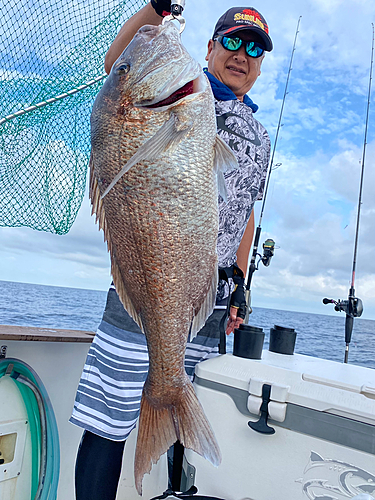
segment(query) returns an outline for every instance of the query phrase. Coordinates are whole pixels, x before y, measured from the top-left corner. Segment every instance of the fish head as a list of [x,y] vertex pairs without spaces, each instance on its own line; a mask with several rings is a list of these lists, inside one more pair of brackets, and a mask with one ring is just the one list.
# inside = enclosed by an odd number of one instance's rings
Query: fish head
[[113,65],[107,83],[115,89],[119,98],[124,104],[141,108],[165,109],[179,100],[191,94],[204,91],[206,86],[205,79],[201,67],[189,54],[181,42],[179,31],[173,22],[168,22],[163,25],[156,26],[146,25],[139,29],[133,39]]

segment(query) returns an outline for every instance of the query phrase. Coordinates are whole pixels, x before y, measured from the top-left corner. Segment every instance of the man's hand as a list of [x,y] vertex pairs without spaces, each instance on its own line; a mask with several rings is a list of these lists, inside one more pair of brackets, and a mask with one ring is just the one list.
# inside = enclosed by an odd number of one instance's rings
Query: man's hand
[[151,4],[154,9],[159,16],[164,17],[170,14],[171,10],[171,0],[151,0]]
[[238,310],[240,310],[236,308],[231,306],[230,308],[230,312],[229,317],[227,322],[226,333],[228,335],[233,332],[234,332],[234,329],[239,328],[240,324],[244,322],[244,318],[240,318],[238,315]]
[[227,324],[226,333],[228,335],[234,331],[244,320],[246,316],[247,307],[246,302],[244,284],[245,286],[245,281],[242,270],[237,266],[235,264],[234,271],[233,280],[235,287],[231,295],[230,302],[230,312]]

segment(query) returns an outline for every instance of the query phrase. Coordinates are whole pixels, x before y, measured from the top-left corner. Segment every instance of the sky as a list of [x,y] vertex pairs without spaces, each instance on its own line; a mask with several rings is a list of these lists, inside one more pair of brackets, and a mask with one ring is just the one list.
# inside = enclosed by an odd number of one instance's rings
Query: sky
[[[375,21],[374,0],[307,0],[280,2],[273,0],[263,0],[260,5],[254,1],[253,6],[259,9],[267,21],[275,49],[266,55],[260,76],[248,95],[260,106],[255,116],[269,131],[273,148],[298,19],[301,17],[294,58],[274,160],[263,216],[261,242],[270,237],[276,242],[276,251],[269,267],[260,266],[254,275],[252,285],[252,306],[335,315],[332,305],[322,305],[322,298],[347,299],[351,280],[361,167],[363,151],[371,56],[372,25]],[[87,193],[71,231],[65,237],[23,228],[0,228],[0,280],[25,282],[68,287],[106,290],[110,283],[110,263],[103,237],[92,216]],[[356,295],[364,302],[363,318],[375,319],[375,102],[370,107],[355,282]],[[204,67],[207,44],[217,19],[226,9],[237,4],[221,0],[186,0],[185,14],[186,28],[181,39],[189,51]],[[255,210],[255,219],[258,226],[261,203],[257,202]],[[371,96],[374,101],[374,87]]]

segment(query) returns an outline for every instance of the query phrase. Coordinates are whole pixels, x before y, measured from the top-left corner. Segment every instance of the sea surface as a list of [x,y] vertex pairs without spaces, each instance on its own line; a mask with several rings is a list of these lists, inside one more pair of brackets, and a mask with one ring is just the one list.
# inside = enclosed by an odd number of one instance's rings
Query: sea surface
[[[0,324],[95,331],[100,321],[106,302],[106,292],[100,291],[0,281]],[[264,348],[268,347],[270,329],[275,325],[296,329],[297,333],[295,352],[306,355],[337,361],[343,361],[345,345],[344,336],[345,315],[341,312],[334,316],[270,309],[254,307],[249,322],[253,326],[262,327],[265,333],[265,341]],[[355,319],[349,358],[350,363],[368,367],[375,368],[375,320]],[[227,352],[231,352],[233,343],[233,335],[229,335],[227,346]]]

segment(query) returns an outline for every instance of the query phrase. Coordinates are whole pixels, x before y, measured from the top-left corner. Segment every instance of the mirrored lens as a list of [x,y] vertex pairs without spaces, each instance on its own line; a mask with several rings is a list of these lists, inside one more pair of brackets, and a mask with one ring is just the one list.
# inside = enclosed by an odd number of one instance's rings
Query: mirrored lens
[[246,51],[249,56],[254,57],[254,58],[259,57],[263,54],[264,50],[264,48],[260,46],[261,45],[256,42],[247,42],[246,45]]
[[222,43],[225,48],[232,51],[238,50],[241,46],[242,45],[242,41],[241,39],[237,37],[231,38],[227,37],[223,37],[222,39]]

